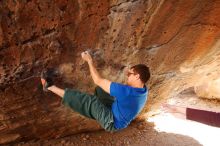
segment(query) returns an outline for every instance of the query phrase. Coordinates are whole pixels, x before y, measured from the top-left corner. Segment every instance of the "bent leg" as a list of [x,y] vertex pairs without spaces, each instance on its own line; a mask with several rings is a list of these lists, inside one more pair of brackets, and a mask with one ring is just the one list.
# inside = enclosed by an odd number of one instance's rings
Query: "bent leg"
[[99,123],[105,130],[110,131],[116,131],[116,129],[114,127],[114,123],[113,114],[109,108],[108,108],[94,95],[87,94],[73,89],[65,89],[64,97],[63,98],[62,103],[66,106],[70,107],[73,110],[89,118],[91,118],[97,120]]
[[98,97],[99,100],[109,108],[111,108],[112,104],[115,100],[115,98],[111,96],[101,88],[100,88],[98,85],[95,89],[94,95]]

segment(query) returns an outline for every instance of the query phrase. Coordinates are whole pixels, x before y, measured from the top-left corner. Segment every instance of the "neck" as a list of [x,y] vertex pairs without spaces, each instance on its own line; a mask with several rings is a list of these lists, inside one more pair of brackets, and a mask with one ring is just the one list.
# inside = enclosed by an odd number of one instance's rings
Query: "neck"
[[138,83],[130,85],[130,86],[137,88],[143,88],[144,86],[144,84],[142,83]]

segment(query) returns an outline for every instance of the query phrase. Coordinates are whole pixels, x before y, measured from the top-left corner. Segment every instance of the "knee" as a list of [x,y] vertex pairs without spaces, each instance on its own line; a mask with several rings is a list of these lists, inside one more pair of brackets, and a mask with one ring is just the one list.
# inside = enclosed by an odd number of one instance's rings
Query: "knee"
[[102,90],[101,87],[97,86],[96,85],[95,90]]
[[95,89],[95,93],[97,94],[101,92],[102,90],[102,88],[98,86],[96,86]]

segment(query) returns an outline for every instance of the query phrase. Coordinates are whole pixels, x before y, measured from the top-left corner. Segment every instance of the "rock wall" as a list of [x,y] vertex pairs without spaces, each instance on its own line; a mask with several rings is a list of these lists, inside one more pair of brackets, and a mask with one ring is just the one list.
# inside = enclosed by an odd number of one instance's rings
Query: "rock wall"
[[[168,99],[178,104],[199,106],[207,104],[200,97],[211,99],[219,99],[220,95],[217,87],[219,83],[220,49],[220,1],[216,0],[211,1],[201,0],[110,0],[95,0],[91,1],[85,0],[72,1],[68,0],[1,0],[0,5],[0,100],[0,144],[35,139],[47,139],[60,137],[76,133],[101,129],[96,122],[82,117],[60,104],[61,99],[50,93],[43,93],[39,85],[39,74],[45,67],[57,67],[62,73],[62,78],[57,79],[56,84],[63,88],[67,87],[80,89],[91,93],[95,89],[89,73],[87,65],[81,60],[80,53],[88,49],[92,52],[97,68],[103,76],[114,81],[124,82],[123,67],[140,63],[147,64],[151,68],[152,77],[148,84],[150,91],[148,103],[143,113],[150,115],[155,114],[160,104]],[[183,92],[193,87],[196,97],[192,101],[176,97]]]

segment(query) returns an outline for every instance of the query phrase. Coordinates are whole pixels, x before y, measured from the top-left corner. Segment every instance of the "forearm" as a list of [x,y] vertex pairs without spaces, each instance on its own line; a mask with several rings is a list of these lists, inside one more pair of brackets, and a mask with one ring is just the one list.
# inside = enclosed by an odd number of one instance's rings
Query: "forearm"
[[98,82],[101,78],[101,77],[95,67],[92,61],[90,61],[88,62],[90,73],[95,84],[99,83]]

